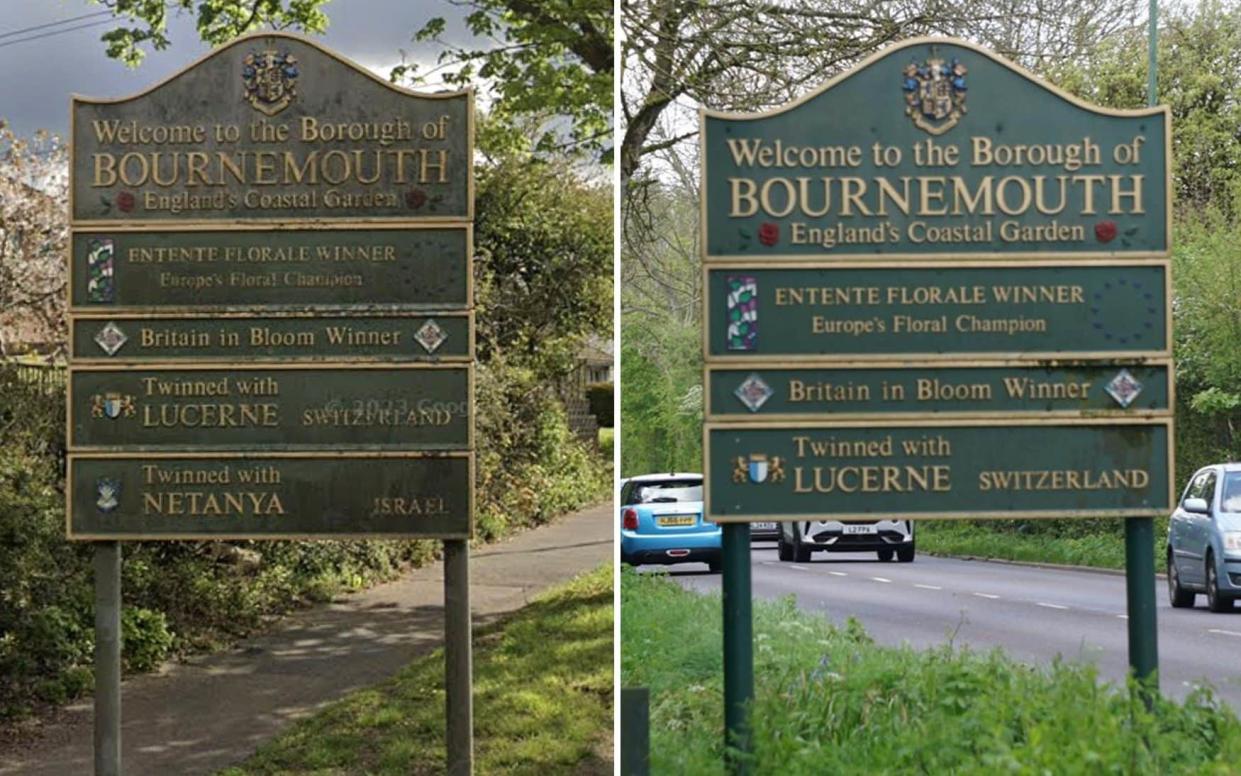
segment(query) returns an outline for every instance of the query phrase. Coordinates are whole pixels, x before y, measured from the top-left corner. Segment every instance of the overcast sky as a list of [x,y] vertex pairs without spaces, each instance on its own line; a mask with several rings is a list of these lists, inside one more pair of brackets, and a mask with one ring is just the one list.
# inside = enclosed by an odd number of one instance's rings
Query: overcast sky
[[[151,51],[140,66],[134,70],[106,57],[100,35],[119,24],[109,17],[94,17],[16,35],[7,33],[99,12],[104,8],[87,0],[0,0],[0,118],[7,120],[19,135],[27,135],[42,127],[63,136],[67,135],[69,94],[97,97],[122,97],[140,91],[200,57],[209,49],[198,38],[192,13],[170,14],[168,35],[172,44],[163,51]],[[462,10],[438,0],[331,0],[323,7],[330,20],[326,33],[316,39],[387,79],[391,67],[400,62],[402,49],[412,62],[432,63],[440,50],[436,44],[412,44],[412,34],[433,16],[444,16],[449,22],[446,38],[457,43],[472,40],[461,21]],[[23,42],[18,40],[98,22],[102,24]]]

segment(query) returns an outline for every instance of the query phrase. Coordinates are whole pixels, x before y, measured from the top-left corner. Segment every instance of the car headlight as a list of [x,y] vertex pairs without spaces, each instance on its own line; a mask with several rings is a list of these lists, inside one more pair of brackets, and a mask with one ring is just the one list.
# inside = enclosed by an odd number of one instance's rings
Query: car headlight
[[1223,544],[1225,551],[1241,553],[1241,532],[1225,532],[1223,535]]

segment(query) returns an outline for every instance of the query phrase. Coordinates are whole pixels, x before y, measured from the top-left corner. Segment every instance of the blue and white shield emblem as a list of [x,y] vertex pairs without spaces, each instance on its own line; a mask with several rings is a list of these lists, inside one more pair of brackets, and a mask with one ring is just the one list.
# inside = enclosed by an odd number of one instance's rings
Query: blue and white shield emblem
[[119,498],[121,491],[121,483],[118,479],[110,478],[98,478],[96,485],[97,498],[96,505],[100,512],[108,513],[114,510],[119,504]]
[[122,398],[119,394],[109,394],[105,396],[103,406],[105,415],[110,419],[115,419],[121,416],[124,405]]
[[752,457],[748,463],[748,473],[751,481],[755,483],[761,483],[766,480],[769,472],[769,466],[768,461],[764,455],[763,457]]

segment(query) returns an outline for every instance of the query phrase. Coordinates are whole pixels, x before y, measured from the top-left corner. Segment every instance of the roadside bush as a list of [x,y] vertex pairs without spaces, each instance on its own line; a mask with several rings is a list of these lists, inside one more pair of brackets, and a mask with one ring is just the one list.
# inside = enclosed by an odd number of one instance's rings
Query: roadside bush
[[[966,774],[1027,773],[1117,774],[1232,773],[1241,754],[1241,726],[1233,712],[1207,689],[1197,689],[1182,703],[1160,698],[1150,712],[1127,687],[1101,683],[1093,666],[1058,661],[1047,667],[1029,667],[995,651],[980,653],[947,644],[924,651],[876,645],[855,620],[839,626],[800,610],[791,596],[776,602],[754,601],[755,699],[752,712],[755,774],[890,773]],[[719,774],[723,760],[720,596],[690,593],[661,576],[623,571],[621,583],[622,685],[650,687],[652,773]]]
[[149,671],[157,667],[168,657],[174,641],[165,614],[148,609],[129,606],[122,609],[122,641],[124,649],[124,666],[126,670],[140,672]]

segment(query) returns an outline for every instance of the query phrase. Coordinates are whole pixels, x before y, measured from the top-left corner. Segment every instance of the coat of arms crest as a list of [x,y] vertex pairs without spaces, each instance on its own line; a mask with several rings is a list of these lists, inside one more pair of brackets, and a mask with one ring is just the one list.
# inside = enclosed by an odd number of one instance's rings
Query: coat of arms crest
[[939,135],[954,127],[966,111],[966,67],[954,58],[950,64],[934,55],[923,63],[912,62],[904,68],[902,79],[902,88],[905,94],[906,114],[912,118],[915,126],[933,135]]
[[91,416],[95,418],[103,418],[116,419],[121,416],[130,417],[135,414],[134,399],[133,395],[124,395],[113,392],[91,396]]
[[119,479],[107,478],[99,478],[96,483],[96,490],[97,496],[96,505],[100,512],[108,513],[114,510],[119,504],[119,499],[121,491],[121,483]]
[[244,87],[244,98],[256,109],[269,116],[273,116],[288,106],[297,95],[296,83],[299,73],[296,57],[288,53],[268,49],[261,52],[251,52],[243,59],[242,76]]
[[743,483],[747,482],[760,483],[766,482],[777,483],[785,480],[785,472],[783,466],[784,460],[777,456],[769,457],[764,454],[755,453],[750,455],[748,459],[741,455],[734,460],[733,481],[737,483]]

